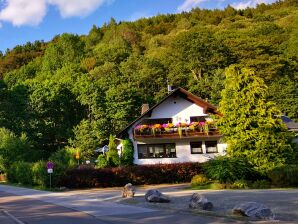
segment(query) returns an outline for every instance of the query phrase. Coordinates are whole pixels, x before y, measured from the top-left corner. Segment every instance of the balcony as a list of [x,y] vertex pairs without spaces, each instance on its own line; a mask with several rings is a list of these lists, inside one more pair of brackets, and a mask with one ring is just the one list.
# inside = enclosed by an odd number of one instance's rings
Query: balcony
[[164,125],[159,124],[149,125],[145,124],[139,125],[133,130],[135,139],[148,139],[159,138],[170,139],[189,138],[202,137],[221,136],[214,123],[202,122],[193,122],[189,124],[185,124],[181,123],[177,125],[169,124],[162,124]]

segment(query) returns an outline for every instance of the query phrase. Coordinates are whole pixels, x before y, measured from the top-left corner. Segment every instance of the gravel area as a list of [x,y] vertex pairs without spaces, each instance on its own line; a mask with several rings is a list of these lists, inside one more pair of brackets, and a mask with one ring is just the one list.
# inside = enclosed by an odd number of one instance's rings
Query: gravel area
[[[233,190],[211,191],[183,190],[178,191],[161,191],[170,197],[171,201],[170,203],[152,203],[146,202],[143,193],[136,194],[136,197],[132,198],[118,200],[119,203],[127,204],[149,208],[164,210],[176,210],[182,212],[188,212],[208,215],[217,216],[225,216],[237,218],[240,217],[232,214],[232,210],[235,205],[240,203],[252,201],[263,203],[271,209],[276,216],[276,220],[298,222],[298,190]],[[188,206],[191,195],[196,192],[203,194],[213,203],[214,207],[213,211],[203,211],[195,209],[189,209]]]

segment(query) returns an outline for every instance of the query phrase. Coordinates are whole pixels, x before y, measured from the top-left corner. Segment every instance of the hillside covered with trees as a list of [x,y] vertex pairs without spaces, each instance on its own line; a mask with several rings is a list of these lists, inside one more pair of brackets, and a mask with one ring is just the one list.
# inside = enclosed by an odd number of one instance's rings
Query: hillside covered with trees
[[294,0],[285,0],[269,5],[261,4],[254,8],[239,10],[229,7],[222,10],[203,10],[198,8],[186,13],[156,16],[131,22],[117,22],[113,19],[101,27],[93,26],[88,35],[81,36],[70,34],[63,34],[55,37],[49,42],[38,41],[19,46],[0,54],[0,127],[2,127],[0,134],[1,143],[0,148],[9,145],[8,139],[13,139],[15,144],[6,156],[2,153],[1,163],[8,166],[11,161],[25,158],[29,162],[46,159],[55,151],[68,146],[80,149],[84,158],[89,159],[95,148],[107,143],[110,134],[115,134],[140,115],[140,108],[143,103],[149,103],[151,106],[167,95],[167,83],[177,87],[182,87],[214,104],[219,105],[225,77],[224,72],[227,67],[233,64],[239,66],[253,69],[258,77],[264,80],[269,89],[269,99],[275,102],[279,110],[294,120],[298,120],[298,2]]

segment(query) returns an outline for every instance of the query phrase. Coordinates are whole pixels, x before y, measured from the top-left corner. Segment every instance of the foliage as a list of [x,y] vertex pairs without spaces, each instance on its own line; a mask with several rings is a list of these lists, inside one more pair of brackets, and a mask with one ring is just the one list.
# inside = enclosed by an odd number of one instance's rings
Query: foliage
[[205,185],[209,183],[209,179],[203,174],[198,174],[199,175],[195,175],[193,178],[192,176],[191,182],[191,186],[193,187],[197,186],[201,186]]
[[244,189],[248,188],[248,182],[246,180],[240,179],[241,180],[236,180],[231,186],[231,188],[236,189]]
[[284,166],[283,166],[275,168],[268,172],[268,175],[271,180],[273,185],[283,187],[289,187],[289,186],[293,187],[297,187],[298,185],[298,166],[296,165],[286,165]]
[[104,168],[108,167],[109,163],[108,165],[108,162],[106,158],[106,155],[102,154],[100,155],[99,155],[97,159],[97,163],[96,167],[99,168]]
[[193,176],[202,172],[201,164],[197,163],[181,163],[179,164],[167,164],[149,165],[127,166],[119,167],[115,168],[93,169],[74,169],[68,170],[65,176],[61,181],[61,185],[71,188],[80,188],[103,187],[123,186],[128,183],[131,183],[135,185],[151,184],[172,183],[180,183],[189,182]]
[[221,183],[231,183],[241,179],[248,180],[254,179],[254,178],[258,177],[257,173],[256,172],[253,168],[247,161],[246,159],[242,158],[238,158],[223,156],[221,156],[211,160],[204,164],[204,168],[206,176]]
[[267,189],[271,187],[271,183],[267,180],[257,180],[253,182],[251,186],[251,188],[256,189]]
[[233,157],[239,157],[243,156],[259,171],[264,172],[272,168],[285,163],[287,157],[292,151],[291,146],[287,144],[288,138],[287,130],[281,119],[276,115],[280,115],[280,112],[273,102],[267,100],[268,94],[268,88],[262,79],[255,74],[252,70],[244,68],[242,69],[236,66],[232,66],[227,69],[226,74],[225,88],[222,92],[222,98],[219,109],[223,115],[219,119],[217,124],[221,133],[225,135],[225,139],[228,145],[228,154]]
[[31,147],[30,143],[27,138],[28,137],[24,134],[23,134],[19,137],[9,130],[4,128],[0,128],[0,162],[1,172],[5,172],[8,171],[12,163],[18,161],[34,161],[35,157],[36,157],[36,153]]
[[133,165],[134,157],[134,148],[132,143],[130,139],[126,139],[121,141],[123,150],[121,155],[120,157],[120,161],[121,165],[125,165],[130,166],[128,165]]
[[47,173],[47,169],[46,162],[44,161],[39,161],[32,164],[32,172],[33,184],[36,185],[40,186],[45,187],[49,185],[49,174]]
[[109,142],[109,148],[107,154],[106,152],[107,159],[107,163],[108,161],[109,166],[114,167],[118,166],[120,164],[120,160],[117,148],[115,141],[115,137],[112,135],[110,135]]
[[61,149],[54,153],[49,157],[49,161],[53,162],[54,166],[52,177],[52,185],[54,186],[58,186],[60,183],[60,181],[66,174],[67,169],[73,168],[78,165],[77,164],[75,157],[75,151],[77,150],[70,148],[63,148],[65,149]]
[[20,183],[26,185],[32,185],[33,182],[31,168],[31,163],[23,162],[24,161],[19,161],[12,164],[12,165],[8,171],[7,175],[7,179],[11,182]]
[[[235,128],[240,133],[247,133],[234,139],[244,139],[247,144],[231,142],[238,150],[232,147],[229,151],[235,154],[243,152],[260,170],[266,170],[270,166],[281,164],[291,155],[284,143],[286,136],[280,136],[283,132],[278,120],[273,118],[267,119],[267,114],[274,114],[278,111],[262,101],[263,96],[276,103],[277,109],[291,118],[298,120],[297,76],[298,72],[297,55],[297,4],[295,0],[284,0],[269,5],[261,4],[256,7],[239,10],[228,7],[222,10],[194,9],[189,12],[145,18],[132,22],[122,21],[118,23],[113,19],[101,27],[93,26],[88,35],[63,34],[55,37],[47,43],[40,41],[19,46],[0,54],[0,127],[12,131],[14,136],[2,139],[0,132],[0,169],[5,171],[12,161],[34,162],[47,159],[52,154],[68,145],[80,150],[82,159],[89,160],[94,156],[93,152],[96,148],[108,143],[110,134],[114,135],[139,116],[142,103],[153,105],[167,95],[166,83],[184,88],[216,105],[220,102],[222,97],[219,93],[224,89],[224,69],[232,64],[238,64],[242,67],[247,67],[256,71],[256,75],[268,86],[266,91],[257,87],[255,94],[260,93],[253,102],[253,97],[245,97],[244,91],[235,113],[239,112],[234,121],[243,121],[244,126]],[[250,112],[255,112],[261,116],[263,121],[246,119]],[[279,129],[272,132],[268,125]],[[227,129],[234,126],[226,125]],[[236,133],[230,130],[226,136],[230,133]],[[249,106],[259,105],[255,108]],[[275,135],[281,130],[280,135]]]

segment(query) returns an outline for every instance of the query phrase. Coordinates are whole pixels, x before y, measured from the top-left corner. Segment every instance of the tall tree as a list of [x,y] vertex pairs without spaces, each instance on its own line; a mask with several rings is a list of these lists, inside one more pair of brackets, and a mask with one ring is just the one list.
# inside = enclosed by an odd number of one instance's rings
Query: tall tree
[[219,109],[223,115],[218,121],[218,125],[228,144],[228,154],[235,157],[246,157],[259,171],[264,172],[286,162],[287,155],[291,152],[291,147],[287,143],[287,130],[279,116],[281,114],[273,102],[267,101],[268,93],[268,89],[263,80],[255,75],[254,71],[248,69],[235,66],[230,66],[226,71],[226,76],[225,87],[222,93],[222,98]]

